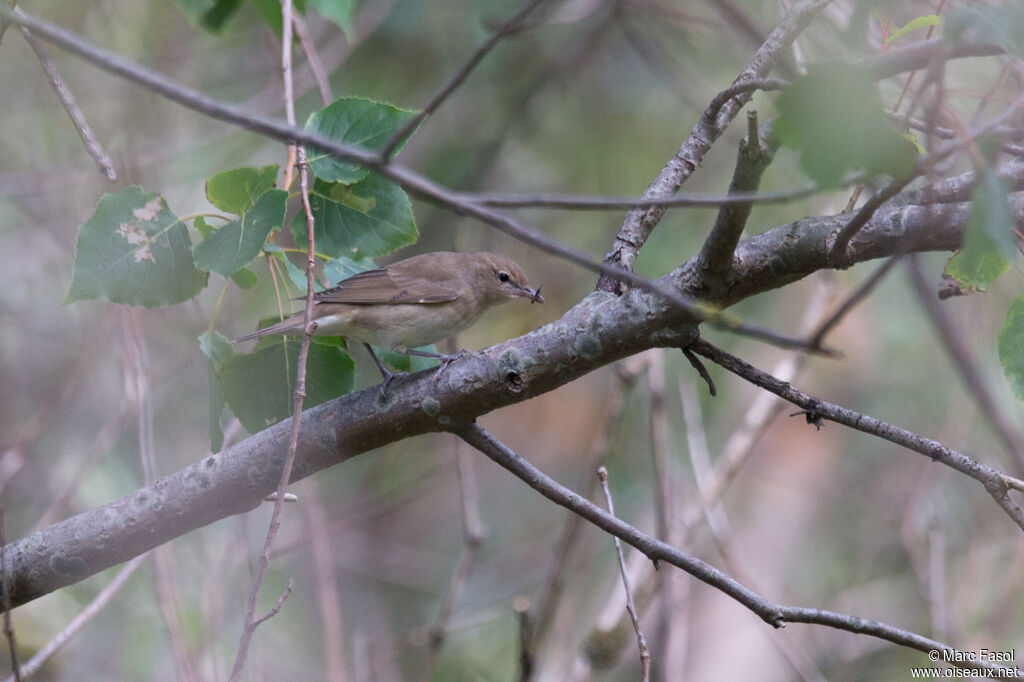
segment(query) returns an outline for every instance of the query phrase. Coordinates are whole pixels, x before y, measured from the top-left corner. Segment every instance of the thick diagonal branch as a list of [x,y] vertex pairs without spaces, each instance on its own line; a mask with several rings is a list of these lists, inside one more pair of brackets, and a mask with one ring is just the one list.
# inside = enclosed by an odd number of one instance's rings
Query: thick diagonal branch
[[[450,366],[439,386],[433,383],[430,370],[394,383],[387,402],[381,401],[375,388],[344,396],[305,412],[292,478],[293,482],[364,452],[419,434],[447,430],[452,424],[468,422],[491,411],[547,392],[612,362],[657,346],[685,347],[697,335],[694,321],[656,294],[633,289],[620,297],[597,291],[581,301],[558,320],[524,336],[471,355]],[[190,531],[253,508],[277,486],[286,452],[291,420],[286,420],[228,449],[163,478],[124,497],[10,543],[6,577],[16,606],[78,581]],[[780,226],[738,244],[734,278],[719,304],[729,304],[791,282],[827,266],[830,238],[842,217],[818,217]],[[851,243],[849,252],[858,262],[909,251],[952,249],[960,244],[968,211],[968,204],[940,204],[929,207],[905,206],[877,213]],[[694,260],[658,281],[685,293],[696,279]],[[1024,194],[1017,193],[1010,199],[1020,224],[1024,224]]]

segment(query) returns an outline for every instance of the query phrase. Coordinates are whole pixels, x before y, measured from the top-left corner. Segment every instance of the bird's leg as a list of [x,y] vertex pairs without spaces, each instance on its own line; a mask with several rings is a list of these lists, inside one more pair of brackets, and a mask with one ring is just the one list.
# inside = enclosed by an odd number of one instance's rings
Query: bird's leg
[[363,343],[364,346],[382,374],[383,381],[380,387],[380,393],[382,398],[386,398],[387,389],[392,380],[397,376],[401,376],[407,374],[404,372],[394,373],[388,370],[380,360],[369,344]]
[[468,354],[468,351],[464,349],[455,354],[442,354],[412,349],[403,352],[408,355],[438,359],[442,362],[434,376],[435,385],[437,383],[442,373],[447,369],[450,364]]

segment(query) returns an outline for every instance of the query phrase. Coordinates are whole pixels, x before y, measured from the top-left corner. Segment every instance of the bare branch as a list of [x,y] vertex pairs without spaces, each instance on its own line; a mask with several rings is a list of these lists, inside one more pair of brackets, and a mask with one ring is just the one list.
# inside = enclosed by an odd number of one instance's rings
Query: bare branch
[[[295,156],[299,173],[301,201],[306,225],[307,253],[306,271],[307,285],[304,312],[303,332],[297,363],[295,387],[293,393],[293,413],[287,450],[276,489],[273,510],[262,552],[248,597],[246,613],[234,664],[229,679],[234,682],[240,679],[256,627],[277,613],[292,589],[291,581],[273,609],[261,618],[255,618],[255,611],[266,571],[269,566],[271,552],[279,528],[297,451],[302,422],[302,409],[306,394],[306,373],[311,337],[316,327],[312,312],[315,287],[315,238],[314,219],[309,199],[309,171],[304,146],[289,145],[289,158]],[[295,119],[291,61],[293,3],[289,0],[282,2],[283,35],[282,42],[282,63],[287,121],[294,128]]]
[[892,181],[884,188],[872,196],[842,228],[836,236],[828,258],[835,268],[845,266],[845,252],[852,238],[871,218],[879,208],[899,193],[918,176],[918,171],[906,177]]
[[455,195],[466,202],[494,207],[513,208],[554,208],[570,210],[605,210],[661,206],[666,208],[683,207],[714,207],[734,205],[786,203],[807,197],[822,191],[816,185],[795,189],[760,194],[756,192],[731,192],[726,196],[677,194],[670,197],[625,197],[543,193],[529,194],[477,193],[461,193]]
[[455,433],[545,497],[583,517],[595,525],[635,547],[653,560],[667,563],[682,569],[694,577],[716,588],[738,601],[774,627],[782,627],[788,622],[814,623],[859,634],[865,634],[924,652],[948,652],[951,664],[962,668],[997,670],[1004,675],[1024,676],[1015,671],[958,651],[950,646],[902,629],[850,615],[818,609],[786,606],[768,601],[717,569],[673,547],[639,531],[559,484],[497,440],[477,424],[458,426]]
[[936,54],[941,54],[945,59],[990,56],[1004,54],[1004,50],[996,45],[964,43],[951,45],[941,37],[916,42],[903,48],[889,50],[878,56],[861,61],[860,65],[867,69],[873,78],[878,80],[902,73],[926,68],[935,58]]
[[[626,598],[626,607],[631,619],[636,636],[640,655],[642,670],[642,681],[647,682],[650,678],[650,654],[633,602],[630,585],[620,541],[617,536],[613,536],[614,543]],[[597,471],[608,509],[609,516],[615,516],[613,500],[608,485],[608,470],[602,465]]]
[[[1009,496],[1008,476],[989,466],[933,440],[841,406],[814,398],[701,339],[690,345],[694,351],[748,381],[769,391],[802,408],[809,418],[828,419],[865,433],[873,435],[929,457],[980,482],[1011,519],[1024,531],[1024,512]],[[1024,480],[1013,485],[1024,485]]]
[[523,26],[525,19],[546,0],[532,0],[503,25],[482,45],[476,51],[457,73],[434,94],[420,112],[398,130],[380,151],[380,158],[385,163],[391,158],[396,148],[406,140],[428,116],[432,114],[465,80],[476,66],[485,58],[501,40],[519,31]]
[[22,25],[21,32],[26,41],[36,54],[51,85],[81,138],[88,152],[102,173],[108,180],[113,181],[117,179],[117,172],[111,159],[97,139],[73,95],[61,76],[55,64],[50,58],[30,30]]
[[310,72],[315,82],[323,104],[327,105],[333,100],[329,80],[320,57],[306,23],[299,12],[292,10],[292,23],[294,31],[306,56]]
[[813,333],[811,337],[811,343],[815,345],[823,343],[825,336],[837,325],[843,320],[848,313],[869,295],[891,270],[901,257],[897,255],[890,258],[848,296],[837,308]]
[[[718,139],[741,108],[750,98],[750,93],[742,93],[727,100],[713,118],[702,116],[685,142],[645,191],[643,197],[665,197],[674,194],[696,169],[714,141]],[[757,78],[762,78],[771,70],[786,48],[830,0],[801,0],[782,20],[735,79],[733,85]],[[634,209],[630,211],[604,260],[605,264],[626,271],[631,271],[638,252],[663,216],[665,209],[655,206],[645,209]],[[611,273],[602,272],[596,288],[601,291],[617,292],[621,290],[620,281]]]
[[[705,240],[697,260],[698,275],[702,280],[698,291],[707,292],[712,299],[721,295],[718,290],[727,290],[733,267],[733,256],[752,209],[752,204],[747,202],[722,206],[708,235]],[[748,115],[748,136],[740,142],[733,176],[729,189],[730,193],[756,193],[763,174],[771,162],[780,142],[773,136],[769,136],[770,141],[763,143],[758,130],[756,113],[751,111]]]
[[[553,549],[554,562],[545,579],[542,590],[531,613],[528,630],[525,638],[527,642],[526,652],[532,659],[543,642],[547,641],[568,577],[570,561],[580,542],[583,519],[575,514],[569,514]],[[618,365],[614,384],[602,402],[604,412],[599,423],[605,425],[595,435],[585,459],[583,470],[589,474],[608,454],[610,443],[624,416],[622,408],[628,391],[632,388],[647,365],[643,355],[632,357]],[[591,497],[593,477],[584,475],[580,486],[586,496]]]
[[460,497],[460,504],[463,532],[463,544],[450,579],[448,590],[437,616],[430,628],[429,637],[429,662],[422,667],[427,671],[433,671],[436,658],[445,640],[455,604],[462,592],[485,538],[485,532],[479,513],[475,479],[473,474],[467,446],[461,441],[455,440],[455,455]]
[[678,567],[700,580],[720,590],[738,601],[774,627],[782,626],[778,606],[769,602],[712,566],[644,533],[615,517],[576,493],[562,486],[494,438],[477,423],[455,428],[456,435],[511,472],[547,498],[581,516],[598,527],[620,538],[640,551],[653,561],[664,562]]
[[980,415],[987,421],[1015,461],[1018,472],[1024,471],[1024,435],[1013,424],[1000,403],[982,378],[981,372],[961,333],[948,318],[935,292],[929,289],[917,258],[911,257],[909,261],[909,272],[912,285],[924,310],[932,324],[939,339],[966,387],[978,405]]
[[284,590],[270,610],[255,620],[255,625],[259,625],[276,616],[280,611],[284,602],[290,595],[294,588],[294,583],[292,578],[290,578]]

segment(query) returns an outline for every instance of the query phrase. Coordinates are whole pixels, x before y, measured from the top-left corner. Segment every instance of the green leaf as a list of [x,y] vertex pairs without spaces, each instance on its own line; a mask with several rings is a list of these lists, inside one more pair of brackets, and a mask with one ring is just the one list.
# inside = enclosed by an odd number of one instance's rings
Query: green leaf
[[260,252],[270,232],[282,226],[284,220],[287,196],[287,191],[274,189],[266,192],[258,199],[253,207],[238,219],[223,226],[195,247],[195,263],[199,268],[228,277],[251,262]]
[[323,274],[331,283],[337,283],[354,275],[360,272],[376,268],[377,266],[373,261],[365,258],[356,260],[343,257],[333,258],[325,262],[322,269]]
[[975,291],[985,291],[1010,265],[995,242],[982,231],[967,231],[963,249],[954,256],[946,266],[945,273],[957,281],[964,293]]
[[216,332],[212,333],[205,332],[198,337],[201,349],[208,358],[209,404],[209,435],[211,443],[211,452],[218,452],[223,444],[223,432],[220,421],[225,405],[219,372],[224,362],[233,355],[233,349],[229,340],[223,335]]
[[[379,257],[416,242],[418,234],[408,197],[396,183],[372,173],[364,181],[351,185],[316,180],[310,194],[310,203],[314,214],[316,247],[317,252],[336,258],[346,257],[356,260]],[[291,225],[296,243],[305,248],[307,241],[304,220],[299,215]]]
[[278,169],[276,164],[261,167],[249,166],[221,172],[209,178],[206,184],[206,194],[210,203],[219,209],[235,215],[241,215],[250,210],[261,196],[275,185]]
[[977,171],[978,180],[972,192],[972,202],[965,230],[964,244],[960,252],[952,258],[946,268],[946,274],[954,278],[965,291],[984,291],[1004,272],[1008,269],[1017,252],[1014,236],[1014,220],[1007,199],[1010,188],[1009,182],[988,167]]
[[976,7],[960,7],[951,11],[946,20],[944,31],[944,39],[948,42],[956,44],[968,41],[980,43],[989,43],[998,45],[1009,53],[1024,57],[1024,13],[1018,0],[1014,0],[1004,6]]
[[[296,339],[279,339],[277,343],[260,348],[252,354],[234,355],[223,364],[220,376],[227,404],[250,433],[255,433],[292,415],[292,400],[300,342]],[[354,378],[352,358],[340,347],[311,343],[307,363],[305,409],[309,408],[352,391]]]
[[892,31],[885,41],[887,44],[892,42],[910,32],[924,27],[940,25],[942,22],[941,18],[935,14],[931,14],[915,18],[902,27]]
[[810,177],[826,188],[839,185],[847,173],[855,169],[863,169],[870,173],[904,177],[914,169],[915,155],[913,146],[897,132],[885,117],[883,105],[875,84],[863,69],[846,64],[822,64],[809,67],[807,75],[799,78],[778,96],[777,105],[780,114],[774,124],[774,132],[785,145],[800,152],[801,164]]
[[945,273],[957,281],[965,293],[973,291],[984,291],[1010,266],[1010,262],[1004,257],[999,247],[983,229],[971,229],[969,220],[963,247],[947,264]]
[[972,204],[967,226],[969,230],[984,230],[1008,260],[1014,259],[1018,253],[1015,240],[1014,219],[1008,200],[1011,187],[1009,180],[999,175],[989,167],[978,172],[979,177],[972,193]]
[[[400,109],[391,105],[361,98],[347,97],[338,100],[326,107],[311,114],[306,125],[307,130],[341,143],[358,146],[368,150],[379,150],[406,122],[415,116],[415,112]],[[334,159],[325,152],[311,147],[307,153],[310,166],[317,177],[328,182],[339,182],[350,184],[363,180],[368,174],[368,170],[356,163]]]
[[206,285],[207,275],[194,267],[187,228],[170,210],[163,198],[146,192],[136,186],[103,197],[93,215],[79,230],[72,283],[65,302],[94,299],[148,307],[155,307],[180,303],[197,295]]
[[352,0],[309,0],[309,5],[319,14],[323,17],[329,20],[343,30],[347,38],[351,38],[353,33],[351,16],[353,7]]
[[227,22],[237,11],[241,4],[241,0],[215,0],[209,10],[202,15],[199,22],[208,30],[214,32],[219,32]]
[[1014,393],[1019,399],[1024,400],[1024,295],[1017,297],[1011,305],[998,337],[998,355],[1006,376]]
[[193,224],[202,239],[204,239],[214,232],[216,228],[207,222],[205,216],[198,216],[193,220]]
[[238,287],[244,290],[254,288],[258,283],[258,277],[253,271],[246,267],[243,267],[230,276]]

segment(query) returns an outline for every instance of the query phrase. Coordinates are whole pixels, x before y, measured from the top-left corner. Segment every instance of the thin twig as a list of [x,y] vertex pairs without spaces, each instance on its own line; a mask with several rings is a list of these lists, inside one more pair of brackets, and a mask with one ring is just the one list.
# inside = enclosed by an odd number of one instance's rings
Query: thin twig
[[769,391],[802,408],[808,419],[828,419],[894,443],[938,461],[980,482],[1011,519],[1024,531],[1024,511],[1008,496],[1009,489],[1024,485],[1024,481],[1009,482],[1012,478],[989,466],[933,440],[847,408],[814,398],[701,339],[697,339],[689,348],[744,379]]
[[802,188],[766,193],[736,191],[723,195],[678,194],[667,197],[625,197],[546,193],[523,194],[501,193],[463,193],[455,195],[464,200],[490,207],[513,208],[550,208],[570,210],[611,210],[655,207],[675,208],[696,207],[706,208],[734,205],[786,203],[804,198],[823,191],[819,186],[808,186]]
[[[133,558],[125,564],[117,574],[65,628],[21,667],[22,676],[29,677],[40,670],[47,660],[69,641],[103,609],[120,590],[131,576],[145,560],[149,558],[149,552]],[[6,678],[5,682],[14,682],[14,676]]]
[[[140,467],[144,484],[148,485],[154,482],[157,457],[155,449],[153,408],[149,375],[149,358],[144,329],[138,308],[121,308],[122,314],[125,352],[123,358],[125,366],[124,371],[130,391],[127,399],[135,407]],[[153,555],[155,571],[155,588],[160,614],[168,635],[178,678],[187,682],[198,679],[194,664],[194,652],[190,651],[182,631],[177,592],[175,586],[173,564],[167,557],[168,545],[157,547]]]
[[421,123],[437,109],[465,80],[473,70],[500,41],[520,30],[529,14],[546,0],[529,0],[531,1],[504,24],[483,44],[475,52],[456,74],[438,90],[434,94],[417,115],[412,118],[396,132],[380,151],[380,158],[385,163],[390,160],[397,147],[403,143]]
[[317,597],[316,602],[320,612],[325,665],[325,677],[333,682],[344,682],[347,678],[344,653],[344,621],[340,603],[340,592],[334,564],[333,547],[328,516],[319,487],[320,479],[311,479],[303,489],[303,509],[308,520],[309,540],[317,586]]
[[741,94],[745,94],[760,90],[765,91],[772,91],[785,89],[791,84],[784,79],[774,78],[758,78],[734,83],[729,87],[715,95],[709,104],[703,115],[710,121],[714,121],[725,102]]
[[[569,513],[552,551],[554,561],[542,585],[541,592],[532,610],[529,625],[527,654],[532,658],[536,655],[542,643],[548,641],[558,607],[568,578],[571,561],[579,544],[584,526],[582,517]],[[643,355],[630,358],[619,365],[615,383],[604,395],[602,403],[604,409],[599,423],[604,426],[596,432],[590,444],[582,471],[586,472],[579,485],[587,497],[591,497],[593,477],[588,474],[607,456],[611,441],[624,417],[623,407],[627,393],[647,366]]]
[[859,634],[866,634],[900,645],[926,652],[947,652],[943,659],[960,668],[997,670],[1004,675],[1013,675],[1015,670],[986,661],[942,643],[900,628],[850,615],[821,609],[786,606],[765,599],[720,570],[638,530],[556,482],[495,438],[476,423],[455,425],[454,432],[484,454],[525,482],[543,496],[583,517],[596,526],[618,537],[644,553],[648,558],[675,566],[735,599],[774,627],[781,627],[788,622],[813,623]]
[[961,333],[948,317],[934,291],[930,290],[922,272],[919,260],[912,256],[908,262],[911,284],[939,339],[966,387],[978,405],[980,415],[988,422],[1015,461],[1019,475],[1024,469],[1024,437],[1005,413],[1002,405],[982,378],[982,374]]
[[429,661],[422,667],[428,675],[432,674],[435,660],[445,640],[455,604],[462,592],[485,538],[485,531],[479,514],[478,499],[471,461],[466,450],[465,442],[455,440],[455,452],[463,533],[463,544],[449,583],[448,590],[437,616],[429,631]]
[[[704,509],[718,503],[754,452],[762,436],[783,408],[782,399],[770,393],[760,392],[745,412],[742,424],[729,436],[716,459],[712,474],[698,499],[692,500],[677,514],[667,541],[676,546],[689,546],[697,530],[703,527]],[[800,327],[802,333],[808,333],[821,319],[835,290],[830,278],[819,278],[810,297],[803,307],[804,313]],[[773,368],[772,374],[786,381],[791,381],[808,359],[807,355],[790,353],[784,356]],[[653,588],[654,581],[665,580],[648,562],[643,573],[631,571],[638,596]],[[684,639],[680,623],[673,623],[670,635],[674,644],[658,654],[670,661],[674,658],[682,661],[679,641]],[[620,631],[626,628],[624,615],[620,622],[610,625],[599,623],[584,641],[604,639],[599,633]],[[675,579],[672,586],[673,597],[685,593],[691,583]],[[670,666],[667,670],[677,670]]]
[[[699,399],[693,386],[685,381],[679,381],[679,392],[689,456],[698,490],[698,500],[709,530],[721,557],[728,570],[748,584],[756,586],[754,576],[744,567],[737,552],[732,530],[725,508],[719,496],[713,501],[704,502],[711,499],[711,488],[717,479],[713,469],[704,426],[704,418]],[[769,637],[770,642],[793,669],[799,679],[807,681],[824,682],[824,678],[816,668],[809,655],[794,643],[782,637]]]
[[846,317],[853,308],[866,298],[890,271],[899,260],[901,256],[897,255],[890,258],[848,296],[837,308],[834,313],[817,328],[811,336],[810,343],[815,346],[823,343],[825,336]]
[[261,616],[254,621],[254,625],[258,626],[277,615],[280,611],[284,602],[294,589],[294,583],[292,578],[290,578],[284,590],[275,602],[274,606]]
[[[296,455],[302,418],[302,409],[306,393],[306,370],[311,337],[316,325],[312,315],[315,280],[315,266],[314,221],[309,200],[309,170],[303,145],[295,145],[300,184],[300,195],[307,231],[307,260],[306,264],[307,286],[304,311],[303,333],[297,364],[295,387],[293,393],[293,414],[288,446],[276,492],[272,515],[263,549],[249,594],[245,620],[230,678],[230,682],[237,682],[241,676],[255,629],[278,612],[292,589],[291,578],[286,590],[279,598],[274,608],[261,618],[255,618],[255,610],[265,574],[269,565],[271,551],[279,529],[285,501],[285,492],[289,482]],[[292,0],[284,0],[282,7],[283,28],[282,37],[282,69],[285,87],[285,99],[287,123],[294,128],[295,120],[291,62],[292,32]]]
[[[638,645],[642,669],[642,679],[646,682],[650,679],[650,653],[633,603],[631,589],[620,540],[617,536],[613,536],[614,543],[625,593],[626,607],[631,618]],[[608,514],[615,516],[613,500],[608,484],[608,470],[602,465],[597,472],[608,509]]]
[[323,104],[328,104],[333,100],[329,80],[307,25],[299,12],[293,10],[292,19],[294,31],[307,58],[307,63],[317,87]]
[[[666,402],[664,349],[657,348],[643,354],[648,358],[647,382],[649,395],[648,422],[650,435],[652,467],[655,482],[654,501],[657,537],[667,542],[672,542],[672,531],[678,523],[674,511],[676,507],[675,493],[676,489],[674,471],[671,467],[669,424]],[[674,599],[671,579],[667,573],[658,572],[656,589],[661,603],[655,648],[662,662],[667,654],[667,643],[670,638],[672,606]]]
[[836,267],[842,267],[846,264],[845,253],[850,242],[857,233],[870,219],[881,206],[895,196],[920,175],[920,171],[916,170],[905,177],[894,180],[881,190],[875,193],[841,229],[836,236],[828,257],[829,263]]
[[81,138],[88,152],[102,173],[108,180],[113,181],[117,179],[117,173],[112,161],[95,136],[83,113],[77,104],[72,93],[63,80],[55,64],[49,57],[39,42],[27,27],[22,26],[20,30],[25,40],[36,54],[51,85]]
[[588,500],[559,484],[492,436],[477,423],[456,427],[455,434],[529,484],[533,488],[552,501],[580,515],[603,530],[615,535],[638,549],[653,561],[662,561],[677,566],[702,581],[719,589],[746,606],[768,623],[776,627],[783,625],[778,616],[778,606],[769,602],[712,566],[644,533],[608,513]]

